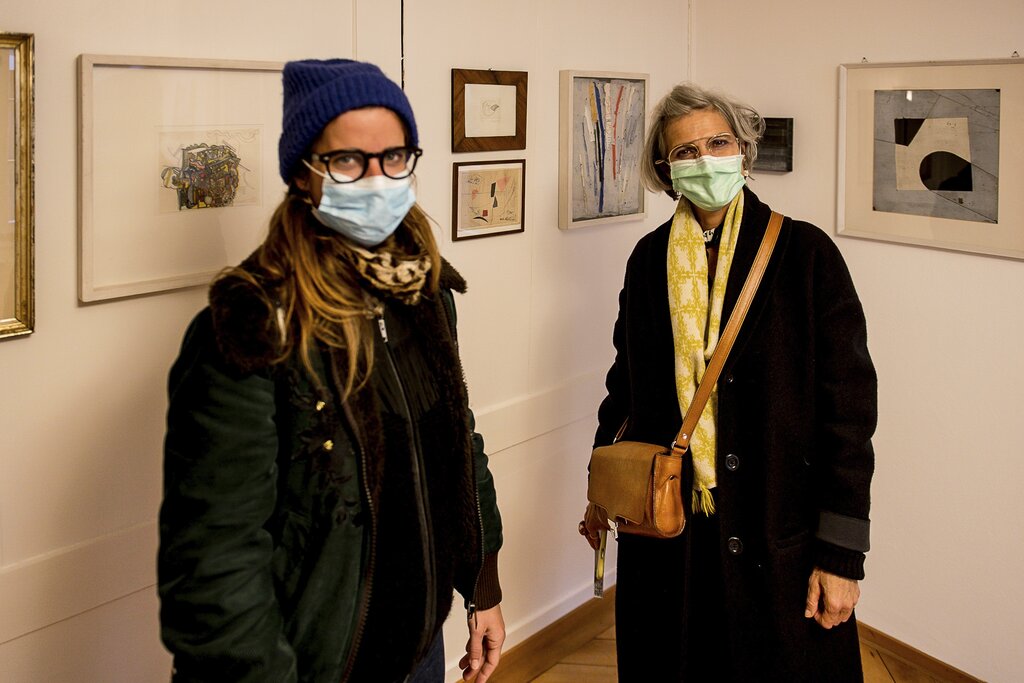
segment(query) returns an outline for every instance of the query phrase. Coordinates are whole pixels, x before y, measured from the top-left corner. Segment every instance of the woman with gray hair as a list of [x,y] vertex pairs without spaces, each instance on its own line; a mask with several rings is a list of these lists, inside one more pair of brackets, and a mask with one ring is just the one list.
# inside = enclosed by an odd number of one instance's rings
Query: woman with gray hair
[[[620,681],[858,681],[862,679],[856,622],[854,616],[868,543],[869,490],[874,460],[871,439],[876,424],[876,376],[867,348],[864,314],[845,263],[830,237],[809,223],[786,217],[758,292],[691,441],[682,484],[692,500],[684,533],[670,540],[619,534],[616,603],[617,650]],[[607,395],[600,407],[595,446],[611,444],[622,426],[624,440],[671,444],[755,257],[772,210],[746,186],[765,124],[755,110],[718,93],[687,83],[674,88],[654,110],[645,149],[643,173],[647,186],[679,200],[674,216],[639,241],[628,261],[613,338],[617,354],[606,379]],[[607,520],[591,505],[580,528],[593,546]]]

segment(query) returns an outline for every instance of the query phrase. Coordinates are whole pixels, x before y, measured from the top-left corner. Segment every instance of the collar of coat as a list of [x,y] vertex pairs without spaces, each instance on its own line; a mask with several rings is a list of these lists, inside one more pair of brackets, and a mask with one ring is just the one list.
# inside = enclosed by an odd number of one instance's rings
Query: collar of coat
[[[214,282],[210,290],[209,299],[218,349],[227,366],[241,375],[268,369],[277,358],[283,322],[277,302],[274,282],[262,276],[253,255],[239,266],[254,275],[254,281],[231,273]],[[442,259],[440,288],[462,293],[467,290],[466,281],[450,263]]]

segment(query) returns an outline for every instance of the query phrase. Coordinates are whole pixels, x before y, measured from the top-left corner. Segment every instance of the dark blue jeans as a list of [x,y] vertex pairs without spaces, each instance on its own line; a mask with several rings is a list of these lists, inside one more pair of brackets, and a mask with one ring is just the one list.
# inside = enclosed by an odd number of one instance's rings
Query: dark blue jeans
[[406,683],[444,683],[445,666],[443,636],[439,631],[436,638],[423,659],[418,663],[413,671],[406,679]]

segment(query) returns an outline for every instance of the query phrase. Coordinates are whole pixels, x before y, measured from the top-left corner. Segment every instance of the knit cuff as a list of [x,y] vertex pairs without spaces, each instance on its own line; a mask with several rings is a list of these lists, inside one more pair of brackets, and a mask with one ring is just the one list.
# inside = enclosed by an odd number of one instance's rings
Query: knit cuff
[[827,572],[853,580],[860,580],[864,578],[864,569],[865,553],[845,548],[817,539],[814,545],[814,558],[815,566]]
[[477,611],[489,609],[499,604],[502,599],[502,594],[498,576],[497,552],[485,556],[479,575],[474,599]]

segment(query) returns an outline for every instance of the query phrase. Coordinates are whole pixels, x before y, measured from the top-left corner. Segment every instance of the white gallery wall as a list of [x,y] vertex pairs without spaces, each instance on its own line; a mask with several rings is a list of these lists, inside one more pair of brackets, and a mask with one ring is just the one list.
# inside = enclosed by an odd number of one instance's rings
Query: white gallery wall
[[[872,504],[872,549],[868,555],[859,618],[884,632],[986,681],[1024,680],[1023,637],[1024,499],[1019,490],[1024,473],[1024,433],[1019,424],[1024,395],[1024,365],[1020,362],[1024,312],[1019,300],[1024,287],[1024,261],[838,237],[866,310],[870,349],[878,369],[880,420],[875,444],[877,461]],[[719,87],[746,100],[767,116],[794,117],[794,171],[784,175],[761,174],[751,186],[774,208],[812,222],[835,235],[838,85],[837,66],[843,63],[1009,58],[1015,50],[1024,54],[1024,4],[1016,0],[981,0],[967,4],[950,0],[864,1],[856,3],[780,1],[771,3],[692,0],[693,76],[700,83]],[[1004,184],[999,193],[1020,191]],[[1000,174],[1018,173],[1004,164]]]

